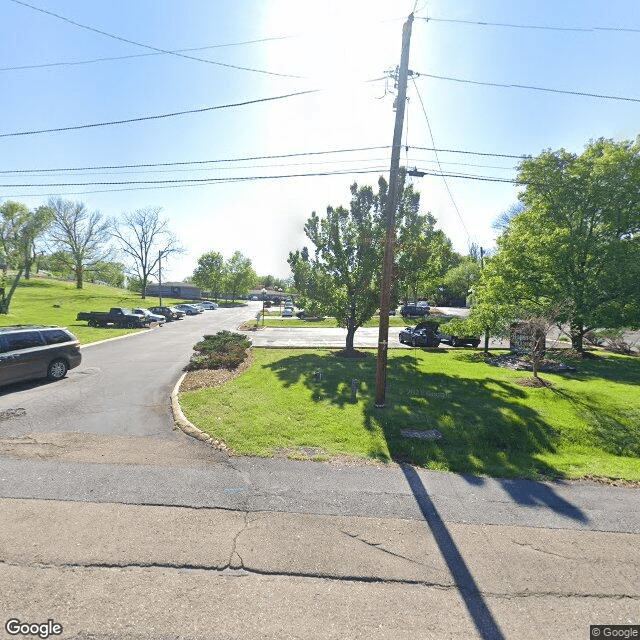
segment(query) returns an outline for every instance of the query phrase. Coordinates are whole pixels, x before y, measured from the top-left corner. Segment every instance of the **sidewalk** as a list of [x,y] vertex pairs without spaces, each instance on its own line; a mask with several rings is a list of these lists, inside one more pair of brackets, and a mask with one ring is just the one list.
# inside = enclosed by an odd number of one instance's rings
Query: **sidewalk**
[[168,638],[229,639],[262,638],[396,640],[420,638],[448,639],[588,639],[590,624],[638,622],[640,594],[638,555],[639,534],[537,529],[519,527],[445,523],[425,501],[425,521],[286,513],[28,500],[0,500],[4,520],[0,530],[0,547],[3,551],[4,613],[21,620],[53,620],[64,625],[63,638]]

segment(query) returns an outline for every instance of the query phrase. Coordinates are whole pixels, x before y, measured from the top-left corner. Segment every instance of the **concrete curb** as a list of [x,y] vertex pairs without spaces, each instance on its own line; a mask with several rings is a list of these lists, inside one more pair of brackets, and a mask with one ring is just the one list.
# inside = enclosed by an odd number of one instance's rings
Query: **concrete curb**
[[223,441],[212,438],[199,429],[188,420],[182,411],[179,402],[179,390],[182,383],[187,374],[183,373],[172,390],[171,397],[171,403],[173,416],[175,424],[187,435],[194,438],[209,444],[213,447],[223,451],[227,451],[227,446]]
[[158,327],[148,327],[134,333],[125,334],[89,343],[80,345],[80,349],[81,349],[113,341],[127,338],[158,329],[159,329],[161,325],[156,326]]

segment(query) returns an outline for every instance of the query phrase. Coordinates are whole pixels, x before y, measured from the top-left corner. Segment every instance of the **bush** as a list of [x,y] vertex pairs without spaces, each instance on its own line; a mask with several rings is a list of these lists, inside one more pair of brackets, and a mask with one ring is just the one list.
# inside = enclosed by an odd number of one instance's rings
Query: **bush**
[[205,335],[202,340],[194,346],[195,353],[186,367],[186,371],[205,369],[235,369],[247,358],[247,350],[251,344],[243,335],[226,331],[221,331],[214,335]]
[[635,344],[627,342],[624,337],[624,329],[599,329],[593,332],[600,341],[599,344],[604,346],[608,350],[618,354],[630,355]]

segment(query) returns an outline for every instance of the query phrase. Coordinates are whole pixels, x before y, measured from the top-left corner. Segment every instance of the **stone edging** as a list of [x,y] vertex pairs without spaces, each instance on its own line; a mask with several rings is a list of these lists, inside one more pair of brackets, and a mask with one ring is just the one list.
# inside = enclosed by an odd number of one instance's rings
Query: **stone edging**
[[222,451],[227,450],[227,446],[223,441],[212,438],[199,429],[190,422],[183,413],[179,404],[179,390],[182,383],[187,374],[183,373],[172,390],[171,397],[171,403],[173,416],[175,424],[187,435],[204,442]]

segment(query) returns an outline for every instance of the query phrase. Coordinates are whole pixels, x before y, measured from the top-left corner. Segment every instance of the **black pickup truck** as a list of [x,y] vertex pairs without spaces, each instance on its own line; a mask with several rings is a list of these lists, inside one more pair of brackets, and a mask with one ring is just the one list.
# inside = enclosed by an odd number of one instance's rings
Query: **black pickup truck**
[[87,320],[90,327],[105,327],[112,325],[121,328],[136,328],[147,327],[150,323],[149,318],[143,315],[133,313],[130,309],[124,308],[111,308],[109,312],[100,312],[96,311],[86,312],[78,312],[76,320]]

